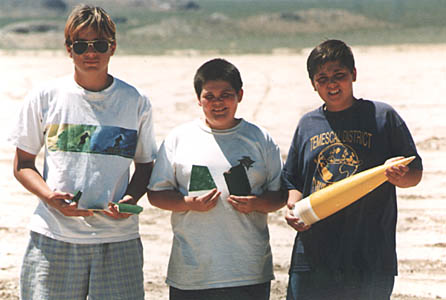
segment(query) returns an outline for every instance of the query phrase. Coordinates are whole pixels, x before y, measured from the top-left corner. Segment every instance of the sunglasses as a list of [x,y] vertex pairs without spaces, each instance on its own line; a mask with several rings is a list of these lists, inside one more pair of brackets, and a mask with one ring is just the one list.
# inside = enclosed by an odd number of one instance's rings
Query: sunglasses
[[79,55],[82,54],[87,51],[87,49],[91,46],[93,46],[94,50],[98,52],[103,53],[107,52],[111,43],[110,41],[106,40],[92,40],[90,41],[74,41],[71,47],[75,53]]

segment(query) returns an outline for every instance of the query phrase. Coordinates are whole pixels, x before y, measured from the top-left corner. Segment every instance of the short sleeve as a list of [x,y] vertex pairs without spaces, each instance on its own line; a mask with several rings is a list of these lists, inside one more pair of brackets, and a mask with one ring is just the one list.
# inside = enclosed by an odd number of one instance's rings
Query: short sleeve
[[17,119],[9,136],[8,141],[18,148],[32,154],[37,155],[44,144],[45,129],[43,123],[43,113],[42,104],[44,96],[36,91],[32,91],[25,99],[24,103],[19,112]]
[[268,172],[267,181],[267,185],[264,189],[271,191],[276,191],[280,190],[281,183],[281,179],[282,161],[279,147],[273,140],[270,136],[268,136],[267,145],[267,154],[266,163]]
[[296,189],[302,192],[304,183],[300,175],[301,173],[302,164],[300,160],[301,158],[298,152],[299,126],[295,132],[282,172],[281,182],[282,184],[282,188],[286,190],[292,190]]
[[156,159],[149,184],[147,188],[154,191],[171,190],[176,190],[178,187],[177,181],[175,175],[174,165],[172,151],[168,138],[162,143],[157,155],[157,159]]
[[137,163],[146,163],[154,161],[156,157],[157,149],[156,141],[154,132],[154,128],[152,112],[152,107],[148,99],[144,96],[142,96],[143,101],[140,108],[140,119],[138,133],[138,140],[134,160]]
[[391,115],[392,121],[388,122],[391,126],[390,130],[389,128],[392,156],[406,156],[404,157],[416,156],[415,160],[411,162],[409,166],[412,168],[422,170],[423,168],[422,164],[422,160],[418,153],[412,136],[406,124],[403,119],[399,116],[397,112],[393,110]]

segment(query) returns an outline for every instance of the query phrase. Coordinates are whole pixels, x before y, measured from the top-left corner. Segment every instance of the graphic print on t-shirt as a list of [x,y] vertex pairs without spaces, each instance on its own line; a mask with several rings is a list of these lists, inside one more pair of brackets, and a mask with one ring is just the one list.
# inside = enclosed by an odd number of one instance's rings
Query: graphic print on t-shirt
[[136,150],[137,136],[137,131],[135,130],[118,127],[110,126],[84,125],[78,124],[52,124],[47,127],[47,145],[49,151],[79,152],[121,156],[128,158],[133,158]]
[[209,170],[207,166],[205,166],[193,165],[192,167],[189,186],[189,191],[191,192],[196,191],[200,191],[211,190],[216,187],[216,185]]
[[232,167],[227,171],[223,173],[228,190],[231,195],[242,196],[246,196],[251,194],[251,187],[246,171],[255,163],[251,158],[247,156],[243,156],[242,159],[238,160],[240,163],[236,166]]
[[317,166],[317,172],[313,178],[312,193],[321,189],[330,184],[348,177],[356,173],[361,163],[357,154],[353,148],[345,144],[339,143],[334,143],[324,148],[319,154],[315,162]]
[[[249,156],[244,156],[238,160],[240,163],[223,173],[228,190],[231,195],[246,196],[251,194],[251,188],[246,171],[255,163]],[[190,195],[195,195],[195,193],[190,192],[207,191],[216,188],[216,184],[207,166],[193,165],[192,166],[188,190]]]

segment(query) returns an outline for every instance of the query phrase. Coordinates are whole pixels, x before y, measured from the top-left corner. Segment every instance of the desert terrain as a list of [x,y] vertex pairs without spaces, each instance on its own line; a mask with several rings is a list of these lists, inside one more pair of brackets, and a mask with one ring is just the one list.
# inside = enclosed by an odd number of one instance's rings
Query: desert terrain
[[[446,299],[446,147],[446,100],[446,45],[400,45],[380,47],[353,47],[359,77],[354,86],[355,96],[387,102],[393,106],[405,120],[414,138],[424,163],[424,175],[420,185],[407,189],[398,189],[399,201],[399,214],[397,240],[399,271],[392,299]],[[50,79],[72,73],[73,66],[66,53],[47,51],[0,51],[0,119],[3,129],[0,133],[0,188],[2,195],[0,202],[0,299],[18,299],[18,281],[21,261],[28,239],[27,224],[37,203],[36,199],[15,181],[12,174],[13,147],[6,141],[23,99],[30,89]],[[280,50],[271,55],[224,56],[240,68],[244,84],[245,96],[239,107],[238,116],[265,127],[275,139],[285,157],[296,125],[302,114],[320,105],[321,101],[310,85],[305,65],[310,49],[304,49],[299,54]],[[169,56],[121,56],[118,49],[110,64],[110,73],[136,86],[149,96],[154,108],[155,127],[158,145],[172,128],[181,123],[202,116],[194,95],[192,80],[195,70],[205,61],[216,56],[185,51]],[[152,207],[144,197],[139,203],[146,208],[140,216],[140,231],[144,246],[146,299],[168,299],[168,288],[164,282],[171,244],[170,213]],[[276,279],[272,283],[271,300],[285,299],[290,258],[295,232],[285,224],[283,209],[269,215],[269,223]]]

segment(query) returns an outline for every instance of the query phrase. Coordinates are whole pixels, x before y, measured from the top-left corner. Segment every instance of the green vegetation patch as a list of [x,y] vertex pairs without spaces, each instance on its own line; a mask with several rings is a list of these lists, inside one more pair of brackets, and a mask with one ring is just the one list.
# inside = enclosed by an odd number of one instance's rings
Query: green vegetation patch
[[[122,53],[137,54],[163,54],[192,49],[203,52],[224,53],[270,53],[279,48],[298,49],[312,47],[326,38],[341,38],[353,45],[378,45],[408,43],[446,43],[446,7],[443,0],[305,0],[298,1],[278,0],[244,0],[148,1],[151,5],[138,1],[124,0],[122,1],[97,1],[111,14],[118,26],[118,48]],[[62,13],[36,6],[35,2],[27,10],[25,4],[27,0],[19,1],[24,5],[20,7],[12,1],[6,0],[0,4],[0,11],[7,11],[2,8],[7,4],[10,14],[0,14],[0,49],[63,49],[63,26],[69,11],[76,1],[68,1],[67,10]],[[52,28],[46,32],[27,31],[27,28]],[[22,33],[16,30],[20,24]],[[193,3],[190,8],[184,4]]]

